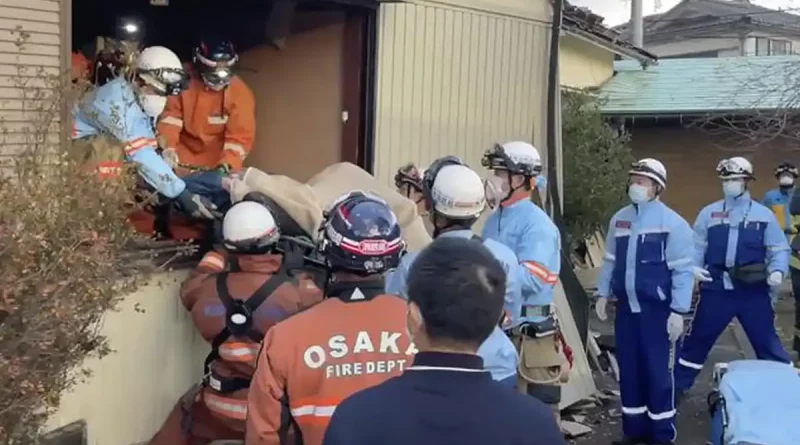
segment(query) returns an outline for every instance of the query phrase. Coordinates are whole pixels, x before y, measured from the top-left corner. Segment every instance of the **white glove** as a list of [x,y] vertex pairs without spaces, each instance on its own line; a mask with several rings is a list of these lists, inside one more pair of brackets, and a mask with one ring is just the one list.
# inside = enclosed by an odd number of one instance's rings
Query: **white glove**
[[667,322],[667,331],[669,338],[671,342],[676,342],[680,337],[683,333],[684,327],[684,320],[682,315],[672,312],[669,316]]
[[778,271],[774,271],[768,276],[767,280],[767,284],[772,287],[778,286],[782,283],[783,279],[783,275],[782,272]]
[[607,320],[607,312],[606,310],[608,301],[608,297],[598,297],[595,306],[595,311],[598,318],[602,321]]
[[696,280],[700,282],[709,282],[713,281],[708,270],[704,269],[700,267],[694,267],[693,270],[694,275]]
[[171,148],[167,148],[162,150],[161,156],[166,164],[173,169],[177,166],[179,161],[178,156],[175,150]]

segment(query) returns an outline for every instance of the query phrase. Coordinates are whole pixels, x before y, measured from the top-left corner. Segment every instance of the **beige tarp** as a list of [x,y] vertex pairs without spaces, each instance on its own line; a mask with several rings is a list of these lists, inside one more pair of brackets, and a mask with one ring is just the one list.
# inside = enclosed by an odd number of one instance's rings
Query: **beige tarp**
[[414,203],[398,193],[394,189],[383,184],[362,169],[350,163],[337,163],[317,174],[304,184],[282,175],[270,175],[254,168],[248,168],[241,181],[235,183],[231,194],[234,202],[239,201],[248,191],[259,191],[270,197],[297,221],[300,226],[312,235],[316,236],[322,217],[322,213],[336,198],[353,190],[360,190],[374,194],[385,200],[396,214],[410,251],[420,250],[431,240],[418,214]]
[[[338,163],[327,168],[303,184],[285,176],[267,174],[255,168],[248,168],[241,181],[235,183],[231,194],[234,202],[239,201],[248,191],[261,191],[281,206],[307,231],[315,235],[321,222],[323,208],[327,208],[336,198],[352,190],[360,190],[375,194],[386,200],[396,214],[408,244],[409,251],[418,251],[431,241],[414,203],[382,183],[360,168],[350,163]],[[577,330],[563,287],[559,284],[555,289],[554,301],[565,338],[574,351],[575,361],[569,382],[565,385],[560,406],[564,408],[593,395],[596,390],[590,367]]]

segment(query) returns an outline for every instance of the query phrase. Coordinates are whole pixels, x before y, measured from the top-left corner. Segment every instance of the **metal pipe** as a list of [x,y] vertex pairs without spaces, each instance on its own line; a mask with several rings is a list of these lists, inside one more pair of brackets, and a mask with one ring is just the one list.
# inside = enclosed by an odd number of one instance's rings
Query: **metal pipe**
[[638,47],[643,47],[643,17],[642,0],[631,0],[631,25],[633,44]]
[[558,71],[559,49],[564,0],[554,0],[553,20],[550,44],[547,101],[547,132],[546,136],[547,144],[547,158],[548,190],[549,194],[548,201],[551,215],[555,223],[561,227],[563,211],[560,197],[559,182],[560,174],[557,170],[558,142],[558,134],[561,130],[559,117],[560,112],[558,96],[560,92]]

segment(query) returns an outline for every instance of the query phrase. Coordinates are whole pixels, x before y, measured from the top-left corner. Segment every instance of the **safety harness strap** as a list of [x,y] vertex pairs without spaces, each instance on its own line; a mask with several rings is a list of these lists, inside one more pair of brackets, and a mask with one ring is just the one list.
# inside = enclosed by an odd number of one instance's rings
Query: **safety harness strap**
[[[213,361],[219,358],[219,348],[232,334],[241,337],[246,336],[259,343],[263,340],[264,334],[253,327],[253,314],[263,302],[283,284],[293,280],[285,271],[285,267],[281,267],[278,272],[263,283],[253,294],[249,299],[245,300],[234,299],[229,292],[227,282],[228,272],[222,272],[216,275],[216,285],[217,293],[226,310],[225,326],[213,340],[211,351],[205,359],[204,366],[205,384],[223,393],[249,387],[250,379],[215,379],[210,372],[210,366]],[[235,389],[224,390],[231,387],[235,387]]]

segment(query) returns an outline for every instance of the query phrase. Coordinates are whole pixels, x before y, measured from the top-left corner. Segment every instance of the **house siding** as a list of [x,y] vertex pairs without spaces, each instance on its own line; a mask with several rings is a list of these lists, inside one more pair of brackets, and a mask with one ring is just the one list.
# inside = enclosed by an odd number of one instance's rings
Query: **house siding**
[[[415,3],[381,4],[379,14],[374,174],[381,180],[389,182],[398,167],[410,161],[425,165],[437,157],[452,154],[460,157],[479,170],[482,153],[496,141],[531,140],[545,157],[546,107],[547,77],[550,27],[547,23],[549,16],[521,17],[440,3]],[[530,4],[547,4],[541,0]]]
[[60,122],[64,111],[56,102],[61,70],[65,68],[64,37],[64,13],[62,6],[68,7],[68,1],[50,0],[0,0],[0,125],[2,129],[0,136],[0,167],[6,168],[12,165],[13,157],[34,144],[38,146],[57,144],[59,140]]
[[581,89],[599,87],[613,76],[614,54],[609,50],[567,34],[561,38],[559,56],[560,84],[565,87]]

